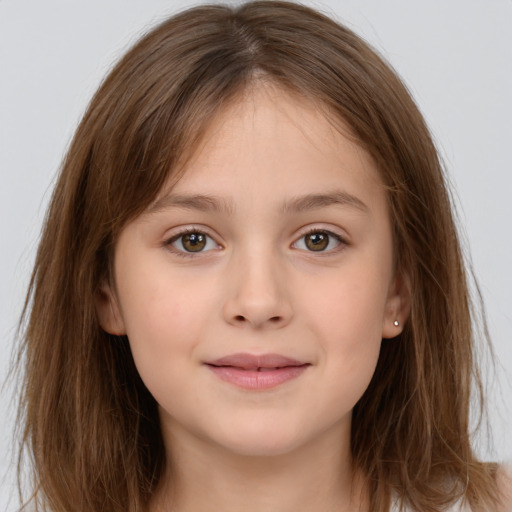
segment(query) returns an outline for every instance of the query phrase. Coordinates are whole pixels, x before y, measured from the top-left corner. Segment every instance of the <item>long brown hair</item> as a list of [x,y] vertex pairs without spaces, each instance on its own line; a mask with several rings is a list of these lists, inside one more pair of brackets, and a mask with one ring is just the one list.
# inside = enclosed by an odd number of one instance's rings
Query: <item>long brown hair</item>
[[360,144],[373,156],[386,185],[394,227],[397,266],[409,275],[411,294],[411,315],[398,339],[383,341],[379,362],[371,384],[353,411],[352,451],[354,463],[368,478],[372,512],[387,512],[392,495],[419,512],[439,511],[462,496],[478,511],[491,507],[497,498],[494,466],[477,462],[470,444],[469,408],[471,386],[481,389],[474,363],[472,316],[466,274],[442,167],[425,122],[402,82],[391,69],[360,37],[327,17],[301,5],[278,1],[255,1],[233,8],[217,5],[195,7],[170,18],[146,35],[112,70],[92,100],[69,148],[49,207],[26,302],[21,357],[26,371],[19,416],[24,424],[23,441],[32,457],[36,503],[55,512],[132,512],[145,510],[166,466],[155,400],[138,377],[126,338],[108,335],[99,327],[94,301],[101,283],[111,278],[112,252],[121,229],[149,206],[171,174],[178,177],[178,163],[189,153],[217,112],[254,80],[267,79],[314,102],[332,118],[345,120]]

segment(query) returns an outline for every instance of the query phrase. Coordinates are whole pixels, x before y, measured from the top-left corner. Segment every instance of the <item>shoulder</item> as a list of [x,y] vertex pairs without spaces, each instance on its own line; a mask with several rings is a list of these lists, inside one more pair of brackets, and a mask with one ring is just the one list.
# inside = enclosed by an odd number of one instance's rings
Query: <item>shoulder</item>
[[501,496],[501,505],[497,512],[512,512],[512,464],[505,464],[501,465],[498,471],[497,478],[498,485]]
[[[496,510],[488,511],[491,512],[512,512],[512,463],[509,463],[500,465],[497,474],[498,489],[501,497],[501,502]],[[472,512],[472,510],[466,502],[462,499],[445,512]],[[412,510],[408,508],[401,508],[398,502],[398,500],[394,499],[391,505],[390,512],[398,512],[400,511],[409,512]]]

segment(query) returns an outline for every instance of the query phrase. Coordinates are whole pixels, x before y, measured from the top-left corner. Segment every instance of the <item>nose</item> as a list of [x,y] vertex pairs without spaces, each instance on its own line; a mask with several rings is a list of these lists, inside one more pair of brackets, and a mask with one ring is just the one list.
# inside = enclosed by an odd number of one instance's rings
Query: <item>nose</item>
[[251,327],[255,329],[278,329],[288,325],[293,315],[290,299],[290,288],[284,272],[279,263],[279,258],[271,255],[260,254],[240,255],[237,261],[232,264],[228,271],[228,294],[223,307],[223,314],[226,321],[232,325],[240,327]]

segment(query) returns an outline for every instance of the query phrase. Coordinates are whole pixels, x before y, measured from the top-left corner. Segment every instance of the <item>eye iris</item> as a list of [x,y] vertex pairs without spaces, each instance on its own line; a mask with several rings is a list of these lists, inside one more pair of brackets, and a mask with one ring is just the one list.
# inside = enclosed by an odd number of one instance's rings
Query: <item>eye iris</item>
[[182,236],[182,245],[185,250],[189,252],[198,252],[204,249],[206,242],[206,235],[199,233],[190,233]]
[[315,251],[323,251],[328,246],[329,240],[329,235],[325,233],[317,232],[318,233],[313,233],[306,235],[305,241],[306,245],[310,250]]

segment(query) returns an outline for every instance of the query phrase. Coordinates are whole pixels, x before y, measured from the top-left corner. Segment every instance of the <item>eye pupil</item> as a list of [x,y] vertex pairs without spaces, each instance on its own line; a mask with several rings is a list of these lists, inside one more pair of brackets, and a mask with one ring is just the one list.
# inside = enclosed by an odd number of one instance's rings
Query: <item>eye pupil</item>
[[315,233],[311,233],[307,235],[305,241],[306,245],[310,250],[315,251],[322,251],[328,246],[329,240],[329,235],[326,233],[317,232]]
[[206,242],[206,236],[201,233],[189,233],[184,235],[183,236],[182,241],[182,245],[185,250],[189,252],[198,252],[204,249]]

